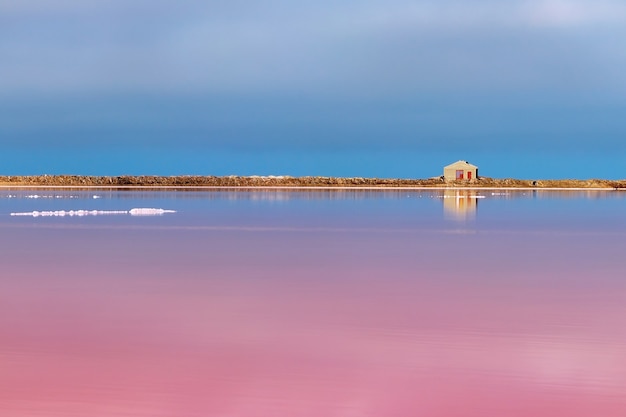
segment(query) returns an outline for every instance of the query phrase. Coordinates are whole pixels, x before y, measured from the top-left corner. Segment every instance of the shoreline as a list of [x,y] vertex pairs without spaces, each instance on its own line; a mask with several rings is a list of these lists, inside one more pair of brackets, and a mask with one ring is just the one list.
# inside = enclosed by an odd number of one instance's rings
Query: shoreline
[[263,189],[286,190],[500,190],[530,191],[534,190],[557,191],[614,191],[626,190],[626,180],[608,180],[598,179],[578,180],[574,179],[554,180],[540,180],[498,179],[483,177],[469,181],[446,181],[440,177],[425,179],[396,179],[349,177],[300,177],[278,176],[140,176],[113,176],[43,175],[41,176],[0,176],[0,189],[20,188],[25,189],[74,189],[169,190],[177,189],[184,190],[256,190]]
[[519,191],[626,191],[624,188],[602,187],[474,187],[452,186],[402,186],[394,187],[388,186],[384,187],[380,186],[365,187],[349,186],[156,186],[134,185],[129,186],[73,185],[14,185],[0,184],[0,190],[21,189],[40,189],[97,190],[162,190],[166,191],[183,190],[193,191],[212,190],[223,191],[230,190],[234,191],[239,190],[243,191],[252,190],[301,190],[305,191],[326,190],[330,191],[335,190],[339,191],[343,190],[364,191],[399,191],[422,190],[467,190],[478,191],[482,190],[489,191],[496,190]]

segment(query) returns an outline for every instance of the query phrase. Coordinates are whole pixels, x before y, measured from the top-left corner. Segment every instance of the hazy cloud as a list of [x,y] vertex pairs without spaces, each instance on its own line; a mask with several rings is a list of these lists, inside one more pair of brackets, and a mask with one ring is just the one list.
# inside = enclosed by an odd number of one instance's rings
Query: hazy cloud
[[621,41],[626,37],[626,4],[615,1],[533,0],[493,1],[341,1],[295,2],[283,0],[247,1],[124,1],[25,0],[17,2],[0,0],[0,53],[4,60],[0,68],[0,91],[19,92],[201,91],[209,92],[256,91],[388,95],[438,90],[501,90],[570,88],[613,91],[625,89],[624,77],[619,69],[626,63],[626,51]]

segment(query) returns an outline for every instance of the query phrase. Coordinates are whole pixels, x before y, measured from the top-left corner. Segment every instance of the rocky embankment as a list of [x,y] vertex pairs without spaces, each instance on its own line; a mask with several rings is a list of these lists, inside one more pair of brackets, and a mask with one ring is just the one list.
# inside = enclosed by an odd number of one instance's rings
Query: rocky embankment
[[110,187],[379,187],[383,188],[404,187],[470,187],[503,188],[591,188],[626,189],[626,180],[603,180],[599,179],[583,180],[536,180],[496,179],[483,177],[470,181],[446,181],[442,178],[418,179],[401,179],[321,177],[259,176],[102,176],[43,175],[41,176],[0,176],[0,185],[7,186]]

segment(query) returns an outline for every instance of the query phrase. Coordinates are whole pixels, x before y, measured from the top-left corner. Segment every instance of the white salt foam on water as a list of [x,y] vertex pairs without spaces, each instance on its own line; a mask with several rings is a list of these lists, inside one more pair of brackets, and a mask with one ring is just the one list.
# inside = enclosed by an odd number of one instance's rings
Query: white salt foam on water
[[173,210],[168,210],[153,208],[134,208],[129,211],[129,214],[135,216],[149,216],[160,215],[168,213],[173,213],[177,212]]
[[[19,198],[28,199],[77,199],[81,196],[73,195],[49,195],[35,194],[23,195],[9,194],[4,196],[0,196],[0,198],[15,199]],[[93,198],[102,198],[99,196],[93,196]]]
[[167,210],[159,208],[134,208],[130,210],[70,210],[48,211],[15,212],[9,214],[10,216],[45,217],[79,217],[105,215],[121,215],[144,216],[157,216],[170,213],[176,213],[176,210]]
[[112,211],[90,210],[60,210],[58,211],[43,211],[21,212],[10,213],[11,216],[21,216],[44,217],[63,217],[67,216],[72,217],[76,216],[79,217],[87,216],[106,215],[124,214],[128,214],[128,211]]

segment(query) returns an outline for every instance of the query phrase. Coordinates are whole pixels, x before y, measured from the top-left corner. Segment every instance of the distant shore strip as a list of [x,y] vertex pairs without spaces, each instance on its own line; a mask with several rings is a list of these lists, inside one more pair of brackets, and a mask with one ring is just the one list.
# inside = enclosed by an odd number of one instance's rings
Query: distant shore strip
[[361,188],[365,189],[380,188],[402,189],[419,188],[443,189],[450,188],[485,189],[493,188],[538,189],[577,189],[626,190],[626,180],[612,180],[596,179],[580,180],[574,179],[552,180],[540,180],[500,179],[481,177],[468,181],[446,181],[440,177],[425,179],[400,179],[345,177],[324,177],[308,176],[302,177],[280,176],[88,176],[66,175],[41,175],[39,176],[0,176],[0,186],[5,187],[106,188],[307,188],[322,189],[345,188]]

